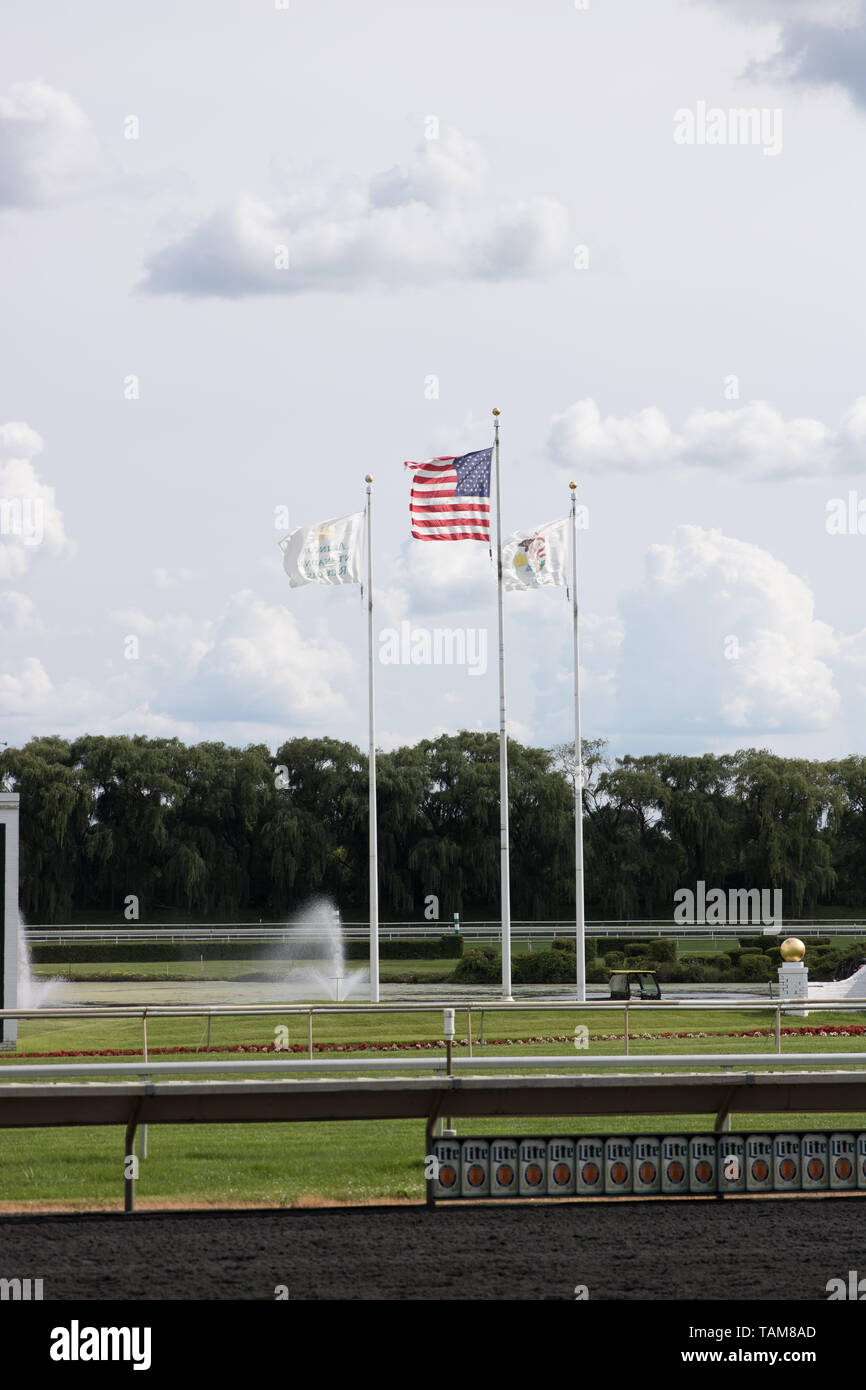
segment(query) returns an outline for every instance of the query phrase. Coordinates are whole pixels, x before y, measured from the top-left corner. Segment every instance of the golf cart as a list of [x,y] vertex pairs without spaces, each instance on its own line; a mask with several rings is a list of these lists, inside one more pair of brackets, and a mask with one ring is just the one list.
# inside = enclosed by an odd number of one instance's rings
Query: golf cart
[[636,990],[642,1000],[660,1000],[661,992],[656,972],[652,970],[640,969],[615,969],[610,971],[610,1000],[624,1000],[634,997]]

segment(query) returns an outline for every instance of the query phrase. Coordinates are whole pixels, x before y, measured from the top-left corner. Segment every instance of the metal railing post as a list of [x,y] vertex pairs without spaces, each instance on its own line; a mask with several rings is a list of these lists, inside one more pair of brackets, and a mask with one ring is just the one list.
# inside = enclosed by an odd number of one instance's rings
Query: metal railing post
[[127,1125],[125,1132],[124,1163],[124,1213],[134,1213],[135,1205],[135,1174],[136,1162],[135,1154],[136,1122],[133,1118]]
[[[428,1160],[433,1157],[433,1137],[435,1125],[435,1119],[428,1115],[425,1126],[425,1169],[427,1168]],[[435,1196],[434,1181],[432,1177],[425,1173],[426,1184],[426,1205],[429,1211],[435,1209]]]
[[[142,1020],[143,1036],[142,1040],[143,1050],[143,1059],[146,1063],[148,1059],[147,1034],[147,1008],[143,1010]],[[147,1125],[142,1125],[141,1130],[141,1157],[144,1161],[147,1157],[148,1149],[148,1129]]]

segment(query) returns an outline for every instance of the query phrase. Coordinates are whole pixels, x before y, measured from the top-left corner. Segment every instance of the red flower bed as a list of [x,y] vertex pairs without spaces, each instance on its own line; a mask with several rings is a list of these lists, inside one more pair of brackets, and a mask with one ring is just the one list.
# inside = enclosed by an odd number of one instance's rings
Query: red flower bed
[[[180,1045],[148,1048],[148,1056],[212,1053],[266,1054],[280,1052],[308,1054],[307,1043],[297,1043],[278,1048],[274,1042],[260,1043],[211,1044],[206,1046]],[[398,1042],[314,1043],[313,1050],[320,1053],[335,1052],[388,1052],[445,1049],[444,1039]],[[763,1028],[726,1032],[695,1032],[629,1033],[629,1039],[648,1040],[653,1038],[704,1039],[715,1037],[765,1037],[774,1035],[774,1028]],[[143,1057],[142,1048],[106,1049],[14,1053],[8,1060],[14,1061],[16,1057],[43,1058],[68,1057]],[[866,1035],[866,1025],[824,1025],[781,1028],[781,1034],[787,1036],[854,1037]],[[504,1046],[561,1043],[573,1042],[573,1034],[517,1038],[495,1038],[486,1040],[485,1046]],[[619,1041],[624,1036],[620,1033],[590,1035],[590,1041]],[[455,1038],[455,1046],[466,1047],[466,1040]]]

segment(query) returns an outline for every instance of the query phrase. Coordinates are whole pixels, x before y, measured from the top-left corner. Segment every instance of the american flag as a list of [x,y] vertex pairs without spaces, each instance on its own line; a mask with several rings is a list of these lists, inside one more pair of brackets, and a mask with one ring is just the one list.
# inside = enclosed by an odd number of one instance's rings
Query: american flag
[[492,447],[461,456],[444,456],[417,463],[408,461],[404,466],[414,470],[410,495],[410,517],[413,537],[424,540],[453,540],[472,539],[490,543],[490,479]]

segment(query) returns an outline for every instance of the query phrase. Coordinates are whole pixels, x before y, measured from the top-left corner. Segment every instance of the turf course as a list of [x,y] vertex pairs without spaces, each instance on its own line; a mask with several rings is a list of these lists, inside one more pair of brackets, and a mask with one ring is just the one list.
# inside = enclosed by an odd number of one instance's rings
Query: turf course
[[[339,1201],[423,1200],[424,1125],[415,1121],[312,1124],[150,1127],[136,1191],[137,1205],[292,1205]],[[122,1134],[110,1128],[0,1131],[0,1208],[36,1209],[56,1203],[74,1209],[122,1206]],[[591,1009],[583,1013],[527,1008],[504,1013],[493,1002],[485,1007],[485,1048],[478,1047],[478,1013],[473,1013],[474,1054],[571,1055],[579,1069],[581,1055],[610,1055],[613,1072],[623,1052],[623,1010]],[[773,1065],[773,1011],[663,1008],[630,1009],[630,1054],[743,1052]],[[17,1057],[3,1056],[0,1067],[33,1053],[141,1049],[141,1025],[137,1019],[39,1020],[22,1021]],[[434,1043],[442,1039],[442,1007],[411,1013],[356,1014],[347,1005],[343,1011],[315,1017],[315,1042],[335,1044]],[[307,1017],[287,1014],[264,1017],[224,1016],[211,1021],[211,1050],[207,1060],[238,1059],[237,1044],[273,1044],[277,1027],[287,1026],[290,1046],[307,1047]],[[701,1115],[607,1121],[566,1119],[507,1121],[510,1133],[701,1131],[709,1121]],[[148,1050],[163,1047],[203,1047],[208,1027],[203,1019],[149,1019]],[[742,1120],[746,1128],[862,1128],[865,1116],[769,1115]],[[837,1051],[866,1051],[866,1035],[833,1037],[782,1036],[783,1053],[825,1051],[829,1064]],[[811,1011],[808,1019],[785,1016],[782,1027],[866,1025],[866,1011]],[[492,1135],[503,1127],[499,1121],[470,1121],[461,1128]],[[589,1029],[588,1053],[574,1047],[576,1021]],[[423,1056],[421,1048],[393,1053],[394,1075],[399,1075],[401,1056]],[[770,1036],[732,1037],[728,1034],[767,1027]],[[273,1076],[266,1054],[253,1075]],[[465,1041],[465,1012],[457,1010],[457,1035]],[[455,1048],[455,1055],[468,1056],[466,1045]],[[160,1053],[153,1060],[173,1060]]]

